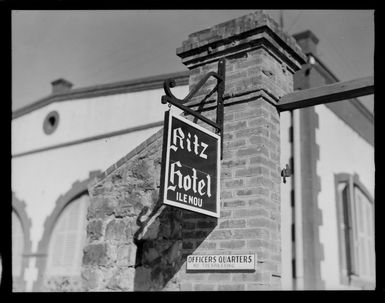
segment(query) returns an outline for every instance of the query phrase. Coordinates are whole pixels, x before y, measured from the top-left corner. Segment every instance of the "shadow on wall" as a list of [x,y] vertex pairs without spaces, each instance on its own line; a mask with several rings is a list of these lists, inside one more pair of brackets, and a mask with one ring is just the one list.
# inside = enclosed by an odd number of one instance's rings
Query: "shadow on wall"
[[118,168],[114,168],[111,172],[89,188],[91,202],[87,216],[88,223],[87,228],[88,242],[84,249],[82,276],[85,290],[90,291],[112,290],[137,291],[181,290],[180,277],[183,273],[182,267],[186,260],[187,256],[198,248],[213,249],[206,241],[202,243],[217,225],[217,219],[167,205],[162,205],[160,198],[160,184],[163,136],[161,130],[124,158]]
[[200,246],[217,224],[217,219],[200,214],[170,206],[163,205],[159,210],[158,215],[149,220],[144,232],[138,231],[136,243],[137,248],[134,283],[134,291],[158,291],[163,290],[176,291],[180,290],[179,280],[177,274],[186,261],[188,255],[192,254],[196,248]]

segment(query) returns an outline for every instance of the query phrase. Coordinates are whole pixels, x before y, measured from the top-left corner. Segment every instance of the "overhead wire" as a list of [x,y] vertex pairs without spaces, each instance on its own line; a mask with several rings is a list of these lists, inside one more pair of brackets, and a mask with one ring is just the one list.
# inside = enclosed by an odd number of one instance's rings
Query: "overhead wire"
[[[339,50],[338,50],[332,42],[327,39],[324,39],[323,42],[325,42],[332,48],[339,59],[339,63],[340,62],[346,63],[340,65],[346,72],[347,76],[349,74],[354,75],[356,70],[351,64],[349,56],[340,54]],[[373,102],[373,96],[367,96],[358,98],[357,99],[361,101],[361,103],[367,104],[369,102]],[[315,14],[316,19],[321,22],[321,20]],[[326,36],[330,35],[330,31],[327,31]],[[342,80],[346,80],[345,76],[344,75]],[[319,56],[321,56],[321,52],[320,51]]]
[[[347,73],[347,74],[352,73],[354,73],[355,69],[352,66],[348,59],[350,60],[349,56],[345,55],[347,54],[341,55],[339,51],[335,46],[330,40],[331,39],[323,39],[322,42],[325,42],[332,49],[339,59],[339,61],[343,63],[341,66]],[[324,36],[331,36],[333,35],[329,32],[331,31],[326,30],[326,35]],[[315,15],[311,17],[315,17],[318,21],[323,22],[317,15]],[[326,28],[322,29],[325,30],[325,29]]]
[[288,26],[287,32],[290,32],[291,28],[297,23],[303,12],[303,10],[301,10],[297,15],[295,19],[294,19],[289,27]]

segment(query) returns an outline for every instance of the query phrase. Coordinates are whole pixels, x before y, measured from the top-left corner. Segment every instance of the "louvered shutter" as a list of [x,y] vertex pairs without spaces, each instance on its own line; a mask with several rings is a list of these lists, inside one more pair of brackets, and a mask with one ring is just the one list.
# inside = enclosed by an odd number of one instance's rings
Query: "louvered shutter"
[[359,276],[365,279],[372,280],[374,279],[374,244],[373,221],[373,213],[372,204],[366,196],[362,192],[359,188],[355,186],[354,189],[354,197],[356,208],[360,211],[357,214],[357,230],[358,240],[357,244],[359,253],[359,261],[358,266],[359,272]]
[[372,205],[368,200],[365,204],[366,212],[366,230],[367,242],[366,242],[368,254],[368,266],[369,268],[368,273],[369,279],[374,280],[375,274],[375,264],[374,241],[374,237],[373,224],[374,226],[373,217],[373,212]]
[[53,230],[50,242],[50,245],[48,253],[48,270],[51,274],[55,274],[57,270],[61,267],[61,263],[63,252],[63,246],[65,234],[66,225],[66,221],[65,210],[59,218],[58,221]]
[[360,252],[359,249],[359,237],[358,220],[360,211],[357,207],[357,203],[355,203],[354,192],[353,178],[351,175],[349,178],[349,218],[351,229],[351,252],[352,274],[356,276],[359,275]]
[[48,255],[47,270],[46,274],[49,276],[67,276],[80,275],[82,251],[85,239],[86,230],[86,212],[89,201],[88,195],[84,195],[79,198],[71,202],[63,211],[59,218],[57,223],[54,228],[51,238]]
[[24,248],[24,233],[23,231],[21,222],[19,218],[14,211],[13,213],[12,211],[12,273],[13,277],[18,277],[21,275],[22,265],[22,256]]
[[347,212],[347,207],[348,203],[347,199],[348,183],[342,182],[338,184],[338,206],[339,212],[338,210],[339,217],[338,219],[340,231],[340,245],[341,255],[340,262],[341,262],[340,266],[342,274],[346,277],[349,273],[350,268],[349,265],[349,251],[348,253],[349,247],[349,226]]
[[72,209],[72,214],[68,222],[69,222],[70,226],[69,225],[66,241],[66,252],[64,258],[65,265],[71,268],[72,275],[79,275],[81,270],[82,260],[82,256],[84,244],[86,237],[86,212],[88,207],[89,201],[88,195],[83,195],[79,200],[77,204],[77,208]]
[[73,274],[76,266],[76,251],[78,248],[78,239],[79,237],[78,232],[80,232],[79,227],[80,223],[79,221],[80,217],[81,201],[76,201],[69,210],[67,216],[67,222],[66,233],[64,239],[64,250],[63,257],[62,261],[63,267],[67,269],[67,274]]

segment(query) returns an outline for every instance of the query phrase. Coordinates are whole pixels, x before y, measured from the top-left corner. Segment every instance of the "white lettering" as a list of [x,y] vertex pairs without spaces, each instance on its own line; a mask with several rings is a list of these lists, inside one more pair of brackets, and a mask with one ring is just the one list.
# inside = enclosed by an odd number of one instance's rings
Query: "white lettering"
[[202,207],[202,199],[200,198],[195,197],[191,196],[189,196],[189,198],[188,203],[193,205],[195,206]]
[[200,180],[198,183],[198,193],[202,196],[206,193],[201,190],[205,187],[205,183],[204,180]]
[[196,187],[197,176],[196,169],[192,168],[193,173],[192,177],[193,181],[192,187],[193,186],[192,188],[194,193],[196,193],[197,192]]
[[[192,152],[191,145],[191,133],[187,132],[187,139],[185,134],[180,127],[175,129],[174,129],[172,133],[172,144],[169,148],[176,152],[179,148],[184,149],[184,140],[186,140],[186,147],[188,152]],[[203,142],[199,142],[199,138],[195,133],[194,135],[194,141],[192,142],[194,147],[193,152],[198,156],[204,159],[208,158],[207,154],[205,152],[208,146],[209,145]],[[203,148],[199,152],[199,147]]]
[[[183,140],[185,137],[185,136],[181,128],[180,127],[178,128],[173,130],[173,145],[170,146],[170,148],[174,151],[178,151],[177,142],[179,138],[179,145],[181,149],[184,149],[183,144]],[[178,135],[179,132],[179,137]]]
[[[192,176],[188,175],[183,176],[182,173],[175,167],[182,167],[181,163],[178,160],[170,165],[171,166],[170,171],[169,182],[172,184],[167,187],[167,190],[175,191],[177,187],[186,191],[192,189],[195,194],[197,191],[200,196],[204,196],[206,193],[208,197],[211,197],[211,179],[210,175],[206,174],[206,181],[203,179],[198,180],[197,173],[196,169],[192,168]],[[178,198],[178,192],[177,194],[177,200]]]
[[208,146],[206,143],[202,142],[201,143],[201,144],[203,148],[203,149],[200,154],[199,156],[205,159],[207,159],[207,155],[205,154],[204,153],[204,152]]
[[191,135],[192,134],[188,133],[187,145],[187,149],[190,153],[191,151],[191,142],[190,141]]
[[207,179],[207,193],[208,197],[211,197],[211,179],[210,175],[206,175]]
[[198,146],[199,141],[198,143],[198,139],[197,135],[194,135],[194,143],[193,141],[194,145],[194,150],[195,154],[198,154],[198,147],[199,145]]
[[183,187],[185,191],[188,191],[191,187],[191,177],[187,175],[187,177],[186,175],[183,179]]
[[[175,165],[179,167],[183,167],[182,166],[179,161],[172,163],[171,165],[170,180],[171,184],[174,184],[174,175],[176,175],[179,177],[178,182],[178,187],[181,188],[182,188],[182,173],[181,175],[180,171],[175,171]],[[175,190],[176,186],[168,186],[168,190],[176,191]]]

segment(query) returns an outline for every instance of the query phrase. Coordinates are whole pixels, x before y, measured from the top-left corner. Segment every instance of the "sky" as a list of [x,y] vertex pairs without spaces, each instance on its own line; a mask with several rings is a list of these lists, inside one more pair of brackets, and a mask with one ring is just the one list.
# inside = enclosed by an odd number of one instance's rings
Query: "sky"
[[[59,78],[64,78],[74,84],[73,88],[78,88],[187,70],[176,53],[176,49],[187,39],[189,34],[255,11],[254,10],[95,10],[48,11],[18,10],[12,11],[12,107],[13,111],[35,102],[51,93],[51,82]],[[293,34],[310,29],[320,40],[317,47],[318,56],[341,81],[345,81],[374,75],[374,10],[283,10],[284,31]],[[373,109],[373,95],[360,98],[369,109]],[[280,10],[265,10],[265,12],[279,22]]]

